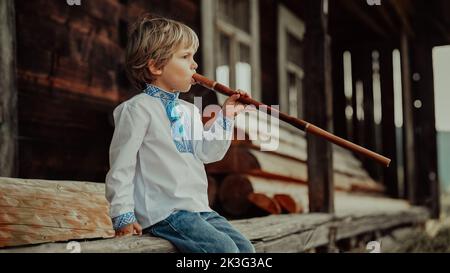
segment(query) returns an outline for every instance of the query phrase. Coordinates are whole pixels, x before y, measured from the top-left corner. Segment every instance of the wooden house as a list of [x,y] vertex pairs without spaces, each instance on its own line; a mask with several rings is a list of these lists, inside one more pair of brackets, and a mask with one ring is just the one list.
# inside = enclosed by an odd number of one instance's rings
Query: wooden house
[[[278,133],[257,131],[278,141],[277,150],[261,151],[261,140],[251,138],[252,128],[236,125],[235,134],[247,136],[242,140],[235,140],[223,161],[205,166],[209,176],[211,206],[233,219],[276,214],[266,217],[236,220],[236,224],[257,246],[258,251],[306,251],[365,234],[379,234],[397,227],[421,225],[430,217],[439,217],[439,183],[437,179],[437,160],[433,86],[432,47],[450,43],[450,5],[446,0],[369,0],[165,0],[80,0],[80,6],[57,0],[5,0],[0,2],[0,28],[2,32],[0,58],[0,176],[9,177],[0,179],[0,206],[8,208],[0,212],[0,247],[113,236],[103,196],[103,183],[109,167],[108,150],[113,131],[112,110],[121,102],[140,92],[132,89],[124,73],[124,52],[129,24],[144,12],[179,20],[193,28],[201,40],[196,57],[200,73],[236,89],[251,91],[252,97],[268,105],[279,105],[281,111],[306,120],[326,130],[391,158],[392,166],[386,168],[314,136],[307,135],[280,122]],[[82,243],[86,251],[174,251],[170,244],[156,239],[127,238]],[[398,143],[394,121],[394,56],[400,56],[403,109],[402,142]],[[203,106],[223,103],[224,97],[196,85],[183,99],[190,101],[199,96],[203,98]],[[37,246],[36,251],[66,251],[64,243]],[[63,204],[66,199],[76,200],[77,206],[69,208]],[[40,226],[43,230],[32,234],[25,226]],[[421,101],[421,108],[414,107],[414,101]],[[398,145],[402,145],[404,152],[398,153]],[[15,248],[4,251],[21,251]]]

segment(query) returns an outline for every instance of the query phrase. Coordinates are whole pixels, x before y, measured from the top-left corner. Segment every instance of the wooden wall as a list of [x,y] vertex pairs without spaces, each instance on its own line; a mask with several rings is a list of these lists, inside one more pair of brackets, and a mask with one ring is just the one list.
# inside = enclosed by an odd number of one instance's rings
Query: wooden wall
[[277,53],[278,51],[278,5],[284,5],[301,19],[304,15],[303,9],[304,1],[282,0],[284,1],[260,0],[259,3],[259,8],[260,18],[260,32],[261,64],[261,70],[262,102],[269,105],[279,105],[278,65]]
[[12,0],[6,0],[0,2],[0,55],[0,176],[12,176],[17,175],[17,95],[15,71],[16,67],[15,56],[15,42],[14,3]]
[[[53,0],[49,1],[39,0],[33,1],[15,0],[17,15],[19,110],[19,177],[28,178],[65,179],[103,181],[108,169],[108,149],[113,130],[111,112],[118,103],[134,95],[123,71],[124,57],[123,53],[126,42],[126,34],[129,23],[142,13],[147,12],[182,21],[194,29],[199,36],[201,43],[209,41],[201,36],[201,11],[200,0],[183,1],[179,0],[164,1],[160,0],[108,0],[82,1],[82,6],[68,6],[65,1]],[[302,17],[302,1],[287,0],[278,2],[266,0],[261,0],[260,4],[261,24],[262,87],[263,101],[269,104],[278,104],[277,53],[277,6],[281,3]],[[192,101],[194,95],[204,97],[203,106],[216,101],[215,94],[199,87],[194,87],[193,91],[181,98]],[[202,64],[201,46],[196,55],[197,63]]]
[[126,79],[123,68],[128,23],[141,14],[147,12],[180,20],[193,27],[196,32],[200,33],[199,1],[180,1],[108,0],[82,1],[82,6],[69,6],[65,1],[53,0],[38,0],[34,1],[16,0],[15,5],[17,15],[18,73],[19,165],[19,178],[35,178],[103,181],[109,168],[108,151],[113,131],[112,111],[117,104],[135,94],[131,89]]
[[[123,69],[126,35],[129,22],[145,11],[182,21],[190,26],[198,33],[201,42],[209,42],[208,37],[201,37],[201,13],[200,0],[100,0],[92,1],[82,0],[82,6],[70,6],[63,0],[15,0],[17,48],[18,140],[19,178],[32,178],[85,180],[102,182],[109,168],[108,151],[113,130],[112,111],[117,104],[135,94],[127,82]],[[378,10],[354,1],[330,1],[330,30],[334,51],[334,60],[339,59],[339,51],[348,49],[348,45],[364,40],[363,49],[373,49],[373,42],[394,41],[398,43],[403,32],[416,26],[409,21],[410,2],[396,1]],[[262,99],[265,104],[278,104],[277,53],[279,49],[277,39],[278,5],[282,4],[305,21],[305,1],[285,0],[279,1],[259,0],[260,25]],[[204,106],[216,100],[214,94],[196,86],[185,99],[192,100],[194,95],[205,96]],[[425,31],[435,30],[428,36],[436,40],[436,20],[432,21]],[[432,113],[434,107],[429,107],[417,126],[423,125],[425,118]],[[355,131],[353,136],[347,137],[362,145],[362,136],[358,138]],[[336,111],[343,110],[341,93],[340,101],[334,104]],[[335,125],[344,123],[342,112],[339,120],[335,119]],[[414,94],[421,94],[422,86],[417,85]],[[197,52],[197,63],[202,64],[201,52]],[[381,21],[383,27],[373,23]],[[420,174],[426,174],[427,170],[423,169]],[[439,22],[448,22],[440,17]],[[334,74],[335,79],[343,75]],[[342,91],[342,86],[334,89]],[[436,153],[432,148],[432,158]],[[342,130],[337,134],[345,135]],[[427,101],[431,98],[422,98]]]

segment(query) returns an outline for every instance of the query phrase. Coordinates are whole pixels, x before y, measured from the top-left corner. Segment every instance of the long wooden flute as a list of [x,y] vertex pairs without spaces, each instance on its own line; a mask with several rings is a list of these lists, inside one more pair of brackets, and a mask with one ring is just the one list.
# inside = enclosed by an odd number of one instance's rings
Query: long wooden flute
[[[258,109],[265,111],[269,114],[277,113],[280,119],[307,133],[311,133],[317,136],[322,137],[331,142],[342,147],[353,151],[374,160],[387,167],[388,167],[391,161],[390,159],[372,151],[346,140],[330,133],[312,124],[300,119],[288,115],[260,102],[248,97],[240,97],[239,101],[248,105],[253,105]],[[199,74],[194,74],[193,79],[201,85],[211,90],[218,92],[227,96],[231,96],[237,92],[228,87]]]

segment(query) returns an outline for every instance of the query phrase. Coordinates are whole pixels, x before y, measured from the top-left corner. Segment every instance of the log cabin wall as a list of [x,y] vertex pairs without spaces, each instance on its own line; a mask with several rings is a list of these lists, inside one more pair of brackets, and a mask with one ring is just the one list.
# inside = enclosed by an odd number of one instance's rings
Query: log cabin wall
[[16,77],[15,73],[16,69],[15,49],[16,45],[15,32],[15,15],[14,2],[10,0],[0,2],[0,55],[0,176],[17,176],[18,171],[17,152],[18,147],[17,142],[17,98]]
[[[192,27],[200,37],[200,42],[211,42],[209,37],[201,37],[202,21],[201,1],[163,0],[110,0],[82,1],[82,6],[68,6],[65,1],[37,1],[15,0],[17,39],[18,117],[19,177],[26,178],[85,180],[103,182],[108,168],[108,149],[113,130],[111,112],[117,104],[135,94],[127,82],[123,70],[123,52],[126,42],[126,31],[130,21],[145,11],[182,21]],[[432,142],[429,150],[430,164],[419,168],[414,155],[421,153],[410,146],[416,141],[435,137],[433,126],[424,126],[434,110],[431,97],[426,98],[421,90],[433,88],[431,80],[432,74],[424,72],[425,80],[420,83],[412,82],[411,77],[415,70],[430,69],[430,56],[429,51],[432,46],[450,43],[449,36],[444,27],[449,25],[448,1],[429,1],[427,13],[437,15],[432,18],[417,17],[417,7],[424,4],[423,0],[405,1],[401,0],[388,2],[380,7],[369,6],[363,1],[328,1],[329,19],[333,61],[333,117],[334,132],[364,146],[376,149],[384,147],[384,154],[394,156],[395,145],[389,142],[393,135],[393,110],[383,108],[389,119],[384,116],[381,126],[377,127],[372,121],[361,121],[356,118],[356,99],[352,98],[353,113],[351,131],[345,113],[342,76],[339,72],[342,52],[348,50],[354,54],[355,65],[363,66],[362,70],[353,69],[355,76],[360,76],[368,99],[371,94],[371,78],[370,59],[372,50],[379,50],[383,76],[390,59],[385,56],[395,48],[400,49],[402,55],[405,108],[404,144],[407,162],[405,168],[408,196],[413,203],[419,202],[435,208],[438,201],[435,197],[439,191],[437,182],[431,174],[436,170],[435,162],[436,150]],[[281,4],[305,23],[305,1],[285,0],[281,1],[261,0],[259,4],[260,30],[262,101],[267,104],[280,104],[279,95],[278,58],[278,8]],[[383,180],[392,197],[400,196],[397,183],[392,172],[385,172],[382,177],[373,162],[364,161],[364,165],[374,178]],[[184,99],[191,100],[194,95],[200,95],[207,99],[203,106],[217,101],[213,93],[197,87]],[[412,39],[419,29],[419,39],[424,39],[421,34],[428,33],[425,47],[415,47]],[[411,99],[421,99],[428,104],[419,112],[412,109]],[[377,147],[370,136],[382,127],[383,142]],[[362,112],[371,117],[372,100],[366,100]],[[415,19],[424,19],[425,25],[412,24]],[[203,63],[202,54],[197,52],[197,63]],[[414,127],[423,128],[423,133],[414,133]],[[418,191],[426,193],[421,196],[415,196]]]
[[34,178],[82,180],[103,182],[108,168],[108,150],[113,131],[112,111],[118,103],[136,94],[129,85],[123,70],[124,57],[129,21],[146,12],[177,19],[186,23],[199,33],[200,21],[198,1],[146,1],[108,0],[82,1],[82,6],[70,6],[64,1],[36,1],[16,0],[15,5],[17,15],[18,71],[19,167],[19,178]]
[[[194,29],[202,42],[201,29],[200,0],[180,1],[107,0],[83,1],[81,6],[69,6],[63,1],[34,1],[16,0],[15,4],[17,11],[19,102],[19,158],[20,164],[19,177],[26,178],[68,179],[96,181],[103,181],[108,168],[108,148],[113,130],[111,113],[115,105],[135,94],[131,89],[123,70],[123,51],[126,44],[126,33],[129,22],[144,12],[148,12],[182,21]],[[260,2],[259,10],[261,18],[267,18],[261,21],[261,47],[266,50],[261,62],[263,73],[261,77],[263,100],[269,104],[278,104],[277,58],[277,5],[287,6],[294,14],[303,15],[302,1],[287,0],[278,2],[266,0]],[[192,100],[194,95],[203,96],[206,101],[203,106],[217,101],[212,92],[196,87],[184,99]],[[201,45],[196,55],[198,64],[202,63]]]

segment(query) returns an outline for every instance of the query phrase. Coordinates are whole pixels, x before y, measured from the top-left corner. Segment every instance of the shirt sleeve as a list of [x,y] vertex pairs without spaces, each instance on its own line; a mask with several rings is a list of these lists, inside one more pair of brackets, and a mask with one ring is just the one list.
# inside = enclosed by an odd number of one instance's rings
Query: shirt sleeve
[[234,123],[234,119],[230,118],[224,116],[222,111],[220,111],[212,124],[208,128],[208,124],[203,126],[198,108],[195,107],[194,116],[194,121],[197,125],[195,126],[203,129],[198,134],[198,130],[194,130],[194,136],[193,143],[194,153],[196,157],[206,164],[219,161],[224,157],[231,144],[233,133]]
[[143,141],[145,134],[150,123],[150,116],[137,106],[131,105],[126,102],[117,107],[113,112],[115,128],[112,139],[109,152],[110,158],[110,169],[107,174],[105,182],[106,186],[106,198],[110,205],[110,215],[112,219],[113,225],[116,230],[120,228],[136,221],[134,213],[134,190],[133,179],[134,177],[138,151]]

